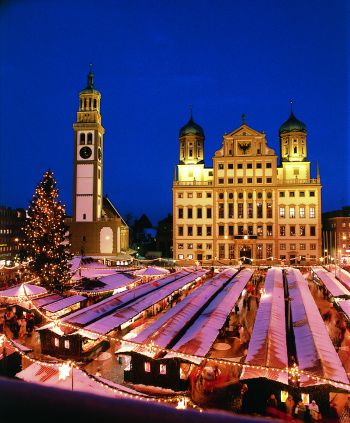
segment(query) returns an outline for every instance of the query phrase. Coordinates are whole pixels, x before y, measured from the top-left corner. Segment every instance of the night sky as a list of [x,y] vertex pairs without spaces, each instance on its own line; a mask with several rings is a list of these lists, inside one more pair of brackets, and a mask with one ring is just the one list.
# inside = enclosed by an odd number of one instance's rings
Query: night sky
[[93,63],[95,86],[102,94],[102,123],[105,129],[104,191],[123,215],[131,212],[136,218],[145,212],[154,224],[171,212],[171,190],[174,168],[178,161],[178,131],[189,119],[189,105],[193,105],[194,120],[205,130],[205,160],[207,166],[212,166],[213,153],[221,147],[222,135],[240,126],[242,113],[247,114],[247,124],[258,131],[265,130],[269,146],[279,154],[278,128],[289,117],[289,99],[293,97],[295,116],[307,125],[309,158],[312,163],[312,177],[316,176],[316,160],[319,161],[323,191],[323,211],[335,210],[349,204],[349,107],[347,26],[349,22],[349,3],[341,0],[217,0],[213,1],[175,0],[171,1],[45,0],[13,0],[0,2],[0,138],[1,142],[0,191],[0,204],[13,207],[27,207],[36,185],[48,167],[55,172],[61,199],[71,214],[73,166],[73,123],[76,118],[79,91],[85,88],[89,63]]

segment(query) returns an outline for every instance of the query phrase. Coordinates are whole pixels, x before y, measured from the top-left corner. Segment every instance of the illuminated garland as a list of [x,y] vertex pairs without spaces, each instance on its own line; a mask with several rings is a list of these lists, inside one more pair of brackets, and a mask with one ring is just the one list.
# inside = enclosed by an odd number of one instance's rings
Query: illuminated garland
[[[158,354],[162,353],[166,354],[171,353],[176,355],[177,357],[186,359],[189,361],[204,361],[229,366],[237,366],[243,369],[244,368],[285,373],[292,375],[293,379],[298,378],[302,375],[318,382],[327,383],[331,383],[336,387],[345,389],[350,391],[350,384],[347,384],[331,379],[315,376],[311,373],[300,369],[295,365],[291,368],[280,368],[242,363],[234,362],[223,358],[217,359],[190,354],[183,353],[160,347],[154,344],[152,340],[150,344],[143,344],[109,335],[101,335],[100,333],[89,330],[83,329],[86,332],[98,337],[102,340],[120,342],[123,346],[123,343],[129,344],[134,347],[142,347],[148,349],[149,352],[154,352]],[[60,321],[60,319],[55,319],[48,316],[36,307],[27,295],[27,300],[31,303],[33,307],[41,316],[50,321],[56,326],[62,326],[77,331],[81,330],[83,328],[64,322]]]

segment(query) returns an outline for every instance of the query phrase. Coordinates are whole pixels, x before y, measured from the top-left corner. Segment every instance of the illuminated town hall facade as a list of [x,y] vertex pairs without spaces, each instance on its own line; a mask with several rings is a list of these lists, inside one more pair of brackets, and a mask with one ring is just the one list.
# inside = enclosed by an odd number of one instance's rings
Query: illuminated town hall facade
[[321,184],[318,168],[316,178],[310,178],[310,162],[307,158],[307,135],[306,126],[296,118],[292,110],[289,118],[279,129],[280,147],[280,164],[276,153],[267,144],[265,133],[256,131],[246,124],[243,114],[241,127],[223,136],[222,147],[213,155],[213,168],[206,168],[204,164],[204,131],[191,117],[188,123],[180,129],[179,142],[179,163],[174,176],[173,189],[173,258],[178,261],[194,260],[203,263],[235,263],[251,261],[255,264],[278,262],[289,264],[306,263],[313,263],[321,257]]

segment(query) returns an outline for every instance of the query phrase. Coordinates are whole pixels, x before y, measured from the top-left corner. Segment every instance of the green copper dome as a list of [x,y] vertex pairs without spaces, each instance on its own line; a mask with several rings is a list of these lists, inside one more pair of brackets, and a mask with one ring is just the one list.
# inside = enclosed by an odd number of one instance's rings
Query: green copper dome
[[292,111],[287,121],[282,124],[279,130],[279,133],[294,132],[306,132],[306,125],[295,117]]
[[187,124],[183,126],[180,130],[179,135],[181,137],[187,135],[200,135],[204,137],[204,132],[202,127],[193,121],[192,114]]

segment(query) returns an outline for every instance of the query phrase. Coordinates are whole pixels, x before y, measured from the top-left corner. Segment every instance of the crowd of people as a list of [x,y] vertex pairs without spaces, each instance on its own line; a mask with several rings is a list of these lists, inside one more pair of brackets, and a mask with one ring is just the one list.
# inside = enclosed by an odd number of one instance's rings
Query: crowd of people
[[0,332],[4,332],[9,331],[12,333],[14,339],[22,339],[33,332],[34,328],[35,321],[33,313],[23,311],[19,311],[14,307],[8,306],[4,314],[0,316]]

